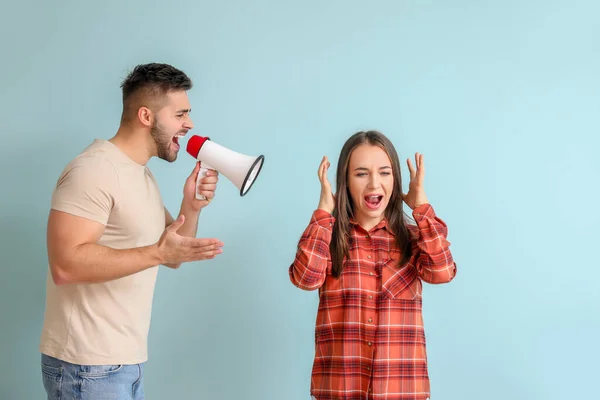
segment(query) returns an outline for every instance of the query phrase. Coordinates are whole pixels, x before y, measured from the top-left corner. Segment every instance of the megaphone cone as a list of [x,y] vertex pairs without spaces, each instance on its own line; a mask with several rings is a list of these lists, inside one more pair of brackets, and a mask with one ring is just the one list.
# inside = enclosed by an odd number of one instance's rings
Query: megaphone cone
[[[193,157],[201,162],[201,167],[196,184],[197,185],[208,169],[215,170],[229,179],[240,191],[240,196],[244,196],[250,189],[253,185],[262,168],[264,161],[264,156],[250,156],[238,153],[222,146],[210,140],[210,138],[194,135],[188,141],[186,151]],[[204,199],[204,197],[196,193],[196,199]]]

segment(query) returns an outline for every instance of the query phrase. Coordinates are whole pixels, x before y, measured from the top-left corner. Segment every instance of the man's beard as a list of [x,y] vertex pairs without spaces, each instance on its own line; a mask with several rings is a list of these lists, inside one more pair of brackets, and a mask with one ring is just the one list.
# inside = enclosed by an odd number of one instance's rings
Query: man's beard
[[165,160],[169,162],[174,162],[177,158],[177,152],[171,150],[171,145],[173,137],[166,132],[158,123],[158,121],[155,121],[150,133],[155,143],[157,150],[157,156],[161,159]]

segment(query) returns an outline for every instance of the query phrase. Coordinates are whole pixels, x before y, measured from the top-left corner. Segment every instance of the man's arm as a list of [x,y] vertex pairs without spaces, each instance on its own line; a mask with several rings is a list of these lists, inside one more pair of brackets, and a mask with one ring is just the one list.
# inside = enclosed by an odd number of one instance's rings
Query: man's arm
[[[206,171],[206,175],[202,178],[196,187],[196,181],[200,168],[200,163],[197,162],[192,172],[188,177],[185,182],[183,191],[184,195],[182,201],[179,215],[184,215],[185,219],[184,225],[178,230],[178,234],[188,237],[195,237],[197,233],[198,223],[199,216],[202,208],[206,207],[214,197],[219,174],[216,170]],[[165,228],[173,223],[174,219],[165,206]],[[195,198],[197,192],[209,200],[199,200]]]
[[96,283],[108,281],[124,277],[157,265],[162,262],[156,245],[135,248],[124,250],[116,250],[96,243],[103,233],[105,226],[101,223],[52,209],[48,218],[47,238],[48,254],[52,278],[57,285],[72,283]]
[[[183,214],[185,218],[185,223],[177,231],[179,235],[189,237],[196,237],[198,225],[200,210],[196,211],[191,209],[187,209],[182,201],[180,213],[179,215]],[[165,228],[171,225],[174,221],[174,219],[166,207],[165,208]]]
[[[184,216],[184,224],[178,228],[177,233],[182,236],[190,238],[195,238],[197,234],[198,221],[201,210],[214,198],[214,194],[219,175],[217,171],[207,171],[206,176],[202,178],[198,186],[196,185],[196,181],[200,168],[200,163],[197,162],[192,172],[185,181],[181,206],[178,216]],[[173,223],[174,219],[165,206],[165,226],[168,227]],[[196,192],[208,198],[209,199],[199,200],[195,198]],[[178,268],[181,263],[174,264],[165,264],[171,268]]]
[[[114,249],[97,244],[103,233],[111,212],[118,200],[114,195],[119,192],[119,180],[113,165],[103,158],[92,158],[86,157],[79,160],[65,170],[59,179],[52,200],[52,209],[48,218],[47,240],[49,263],[53,280],[56,284],[79,283],[99,283],[124,277],[161,264],[168,266],[177,266],[183,262],[210,259],[221,253],[220,248],[221,242],[215,239],[194,238],[199,214],[186,212],[180,219],[169,224],[158,241],[152,245],[129,249]],[[192,237],[186,237],[177,233],[179,231],[193,233]]]
[[[179,235],[192,238],[196,237],[198,225],[198,220],[200,211],[186,210],[183,203],[182,204],[181,210],[179,215],[183,214],[185,218],[185,223],[176,231]],[[165,208],[165,227],[170,226],[174,221],[174,219],[166,207]],[[176,269],[181,266],[181,263],[174,264],[172,263],[163,264],[169,268]]]
[[185,224],[185,219],[180,218],[165,229],[158,242],[152,245],[128,249],[113,249],[96,243],[106,228],[103,224],[92,220],[52,209],[49,217],[47,237],[49,262],[52,278],[57,285],[77,283],[99,283],[121,278],[160,264],[167,266],[178,266],[184,262],[211,259],[222,253],[223,243],[216,239],[208,238],[187,238],[176,233]]
[[117,250],[96,244],[104,231],[112,209],[116,202],[114,193],[118,193],[119,183],[117,174],[112,164],[104,158],[82,157],[67,168],[58,180],[56,189],[52,198],[52,207],[48,218],[47,235],[47,248],[51,273],[56,284],[75,283],[91,283],[102,282],[120,278],[157,265],[161,262],[154,246],[143,247],[127,250]]

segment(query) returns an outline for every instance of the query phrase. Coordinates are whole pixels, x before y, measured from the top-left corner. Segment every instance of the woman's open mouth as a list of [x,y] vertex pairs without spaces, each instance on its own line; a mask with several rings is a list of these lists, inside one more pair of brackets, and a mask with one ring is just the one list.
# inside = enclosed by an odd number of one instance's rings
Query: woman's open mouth
[[369,195],[364,197],[366,205],[369,209],[374,210],[378,209],[382,202],[383,196],[381,195]]

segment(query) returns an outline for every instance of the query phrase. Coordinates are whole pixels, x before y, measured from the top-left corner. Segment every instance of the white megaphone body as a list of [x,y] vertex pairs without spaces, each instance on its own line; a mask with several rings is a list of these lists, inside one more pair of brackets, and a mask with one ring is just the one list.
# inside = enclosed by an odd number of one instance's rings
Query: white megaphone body
[[[215,170],[229,179],[240,191],[240,196],[244,196],[249,191],[262,168],[264,158],[263,154],[257,157],[244,155],[233,151],[222,146],[210,140],[210,138],[194,135],[189,139],[186,149],[189,154],[196,159],[201,162],[201,168],[198,175],[196,183],[196,188],[199,182],[205,175],[207,170]],[[205,200],[205,196],[199,195],[196,191],[196,199]]]

